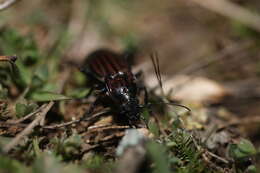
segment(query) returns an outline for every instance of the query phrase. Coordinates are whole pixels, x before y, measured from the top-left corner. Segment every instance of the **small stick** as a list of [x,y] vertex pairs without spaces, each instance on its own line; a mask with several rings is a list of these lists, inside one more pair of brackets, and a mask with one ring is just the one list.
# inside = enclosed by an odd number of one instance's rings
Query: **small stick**
[[87,128],[87,129],[92,131],[93,130],[102,128],[106,128],[112,124],[102,124],[100,125],[94,125]]
[[[36,126],[42,124],[44,120],[46,115],[51,108],[54,104],[54,101],[50,101],[48,104],[44,104],[44,106],[43,110],[36,114],[38,114],[38,115],[27,127],[14,138],[11,141],[11,142],[4,146],[3,152],[6,153],[7,153],[14,147],[19,144],[20,140],[24,138],[26,136],[30,134]],[[66,71],[66,72],[62,74],[61,80],[60,89],[59,87],[59,92],[61,92],[65,84],[65,82],[69,75],[70,74],[69,71]]]
[[96,141],[86,141],[87,144],[93,143],[97,144],[101,144],[107,142],[108,142],[113,139],[118,138],[119,138],[125,135],[125,132],[119,132],[121,133],[112,134],[108,136],[103,137],[103,138]]
[[[101,125],[97,126],[91,126],[87,129],[93,131],[95,131],[93,130],[97,131],[101,131],[113,129],[126,129],[131,127],[129,126],[122,126],[114,125],[110,126],[106,125]],[[98,129],[96,130],[94,129]]]
[[[112,134],[101,139],[96,142],[99,143],[103,143],[111,140],[115,138],[119,138],[125,135],[125,132],[119,132],[121,133]],[[91,142],[85,142],[87,143],[91,143],[94,141],[89,141]]]
[[[216,165],[209,160],[211,159],[208,159],[207,154],[208,154],[212,157],[216,158],[216,159],[221,161],[222,162],[226,164],[230,163],[229,161],[211,152],[207,150],[206,150],[200,146],[198,144],[196,140],[195,140],[193,135],[191,133],[191,136],[190,136],[193,142],[193,143],[197,149],[202,155],[203,159],[207,162],[208,162],[214,165],[215,167]],[[219,169],[217,166],[216,169]]]
[[64,123],[51,125],[47,126],[43,126],[42,128],[47,129],[54,129],[63,127],[71,125],[75,123],[78,123],[82,121],[88,121],[92,119],[96,118],[108,112],[109,110],[110,109],[105,109],[104,111],[96,113],[97,114],[94,114],[87,118],[83,120],[82,118],[80,119],[74,120],[67,122]]
[[35,127],[39,124],[42,119],[47,113],[54,104],[54,102],[52,101],[50,102],[46,105],[46,107],[41,111],[43,112],[38,113],[38,115],[26,128],[13,139],[12,139],[10,143],[8,143],[5,147],[4,145],[3,151],[4,153],[8,153],[12,148],[19,144],[20,140],[24,138],[26,136],[30,134],[34,128]]
[[214,163],[207,157],[205,153],[202,153],[202,157],[205,163],[206,161],[208,165],[209,164],[211,167],[220,172],[224,172],[224,169]]
[[206,153],[220,161],[226,164],[227,164],[231,163],[227,160],[209,151],[206,151]]
[[105,142],[110,140],[114,138],[118,138],[124,136],[125,134],[125,132],[121,132],[119,133],[113,134],[109,136],[107,136],[101,139],[100,142]]
[[19,119],[8,122],[8,123],[13,124],[18,124],[30,118],[41,111],[41,110],[45,108],[46,104],[43,105],[39,108],[33,112],[32,112],[25,116]]
[[51,125],[47,126],[44,126],[41,128],[46,129],[55,129],[67,126],[72,125],[72,124],[80,122],[80,119],[76,119],[78,120],[74,120],[67,122],[64,123]]

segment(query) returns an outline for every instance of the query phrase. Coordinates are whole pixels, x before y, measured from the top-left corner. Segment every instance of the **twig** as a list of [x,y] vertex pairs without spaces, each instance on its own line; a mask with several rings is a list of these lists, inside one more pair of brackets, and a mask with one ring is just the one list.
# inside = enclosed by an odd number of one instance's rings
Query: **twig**
[[29,114],[19,119],[13,121],[7,122],[10,124],[18,124],[28,119],[38,113],[45,108],[46,104],[43,104],[42,106],[33,112],[32,112]]
[[88,130],[93,130],[97,129],[106,128],[112,125],[110,124],[103,124],[99,125],[95,125],[88,127]]
[[192,140],[194,145],[199,152],[200,152],[203,159],[203,160],[209,164],[217,170],[221,172],[223,172],[223,168],[222,168],[218,166],[214,163],[208,158],[207,154],[226,164],[230,163],[229,161],[209,151],[205,149],[200,146],[199,145],[193,135],[192,133],[190,136]]
[[256,14],[251,12],[245,8],[242,7],[236,4],[226,0],[192,0],[192,1],[201,6],[205,8],[220,14],[226,17],[239,21],[244,24],[254,29],[259,32],[260,32],[260,16]]
[[89,146],[83,150],[82,151],[83,155],[84,154],[92,150],[101,146],[101,144],[97,144]]
[[224,169],[221,167],[212,162],[207,156],[206,153],[202,153],[202,157],[205,162],[211,166],[211,167],[220,172],[224,172]]
[[111,126],[105,125],[101,125],[97,126],[92,126],[88,127],[88,130],[95,131],[93,130],[97,131],[101,131],[115,129],[127,129],[131,127],[129,126],[125,126],[111,125],[113,126],[109,125]]
[[[9,143],[5,146],[4,147],[3,152],[7,153],[14,147],[19,144],[19,143],[23,138],[31,133],[36,126],[42,123],[45,118],[46,115],[51,108],[54,104],[54,101],[52,101],[47,104],[44,105],[44,109],[38,113],[37,113],[38,115],[28,126],[13,139],[12,139],[10,143]],[[70,71],[65,71],[67,72],[63,73],[61,78],[60,79],[59,92],[61,92],[63,88],[67,78],[68,78],[69,72]]]
[[226,164],[227,164],[231,163],[227,160],[209,151],[206,151],[206,153],[210,155],[210,156],[215,158],[220,161]]
[[0,11],[2,11],[8,8],[20,0],[8,0],[4,1],[1,5],[0,3]]
[[47,129],[55,129],[67,126],[80,122],[80,119],[76,119],[78,120],[74,120],[67,122],[64,123],[51,125],[47,126],[43,126],[42,128]]
[[42,119],[47,113],[53,105],[55,103],[52,101],[48,103],[42,112],[38,113],[38,116],[20,133],[13,139],[12,140],[12,141],[5,146],[4,147],[3,151],[4,153],[8,153],[12,148],[19,144],[19,143],[23,138],[31,133],[34,127],[35,127],[39,124]]
[[106,109],[101,112],[95,113],[97,114],[89,115],[91,116],[85,119],[80,119],[74,120],[67,122],[64,123],[51,125],[47,126],[43,126],[42,128],[47,129],[54,129],[63,127],[68,126],[73,124],[78,123],[82,121],[89,121],[102,115],[108,112],[109,110],[110,109]]
[[111,142],[112,139],[120,138],[125,135],[125,132],[118,132],[120,133],[115,133],[104,137],[98,140],[93,140],[89,141],[91,140],[86,140],[85,143],[90,144],[101,144],[107,142],[111,141],[109,142]]
[[125,135],[125,132],[122,132],[118,133],[112,134],[103,138],[98,141],[100,143],[101,142],[105,142],[111,140],[115,138],[119,138]]

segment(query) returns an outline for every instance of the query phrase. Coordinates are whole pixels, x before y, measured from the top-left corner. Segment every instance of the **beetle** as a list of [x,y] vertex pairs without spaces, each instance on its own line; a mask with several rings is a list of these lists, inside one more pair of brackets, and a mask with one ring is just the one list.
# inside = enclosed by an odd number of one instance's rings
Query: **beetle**
[[[152,105],[157,104],[162,104],[179,106],[184,108],[190,111],[190,109],[185,106],[172,102],[165,103],[165,102],[152,103],[148,103],[148,96],[146,87],[141,84],[138,80],[138,76],[141,74],[133,74],[131,67],[126,60],[124,56],[107,49],[99,49],[90,54],[87,58],[84,64],[80,69],[86,75],[89,80],[91,88],[89,95],[94,91],[98,94],[96,99],[90,107],[89,111],[84,115],[90,115],[93,111],[96,105],[101,104],[107,107],[110,107],[112,111],[117,113],[122,119],[126,118],[130,125],[137,120],[144,117],[140,115],[144,107],[145,108],[151,108]],[[162,86],[162,82],[159,65],[159,60],[157,54],[153,54],[150,56],[152,61],[155,73],[161,89],[163,92]],[[144,105],[140,104],[139,96],[142,90],[144,93]]]
[[145,92],[145,103],[147,103],[148,98],[146,89],[138,84],[136,75],[132,73],[131,67],[123,56],[112,51],[107,49],[99,49],[90,54],[87,58],[83,66],[81,67],[81,71],[86,74],[86,75],[89,80],[91,88],[91,91],[96,91],[97,95],[96,101],[92,104],[88,113],[89,114],[91,113],[96,105],[101,103],[102,105],[110,107],[112,111],[118,113],[121,118],[126,118],[129,123],[132,124],[132,122],[140,119],[140,114],[143,107],[140,103],[139,99],[139,95],[142,90],[146,91]]

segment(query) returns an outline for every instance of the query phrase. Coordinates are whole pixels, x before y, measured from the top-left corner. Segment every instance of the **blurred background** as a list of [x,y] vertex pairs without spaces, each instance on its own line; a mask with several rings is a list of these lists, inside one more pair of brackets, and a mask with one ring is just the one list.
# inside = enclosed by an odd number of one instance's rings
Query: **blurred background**
[[[41,53],[47,56],[58,50],[61,52],[62,61],[80,64],[88,54],[99,48],[108,48],[120,52],[130,51],[134,50],[136,54],[134,61],[134,70],[143,69],[146,85],[150,88],[156,87],[157,83],[149,55],[154,52],[158,53],[165,92],[169,93],[169,97],[191,105],[201,105],[216,108],[225,108],[219,119],[225,122],[233,123],[241,128],[241,134],[250,138],[258,147],[260,143],[258,132],[260,128],[260,85],[259,81],[260,71],[260,54],[259,49],[260,33],[260,18],[258,14],[260,10],[260,2],[256,0],[232,0],[228,1],[220,0],[213,2],[209,0],[173,0],[165,0],[161,1],[151,0],[68,0],[38,0],[30,1],[20,0],[7,10],[0,12],[0,33],[11,29],[23,35],[28,35],[34,38]],[[2,40],[0,46],[4,46],[6,42]],[[192,124],[190,128],[195,128]]]

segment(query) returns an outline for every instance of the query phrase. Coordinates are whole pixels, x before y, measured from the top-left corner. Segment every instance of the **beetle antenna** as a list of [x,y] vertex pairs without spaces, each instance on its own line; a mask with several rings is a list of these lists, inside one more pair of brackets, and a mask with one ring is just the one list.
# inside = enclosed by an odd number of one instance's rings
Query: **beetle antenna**
[[185,109],[189,112],[191,112],[191,109],[186,106],[176,103],[172,102],[159,102],[155,103],[149,103],[146,105],[141,105],[140,108],[150,108],[150,106],[155,105],[163,105],[163,104],[171,106],[177,106],[181,107]]
[[163,91],[163,87],[160,68],[158,54],[156,51],[150,55],[150,57],[152,61],[153,65],[157,80],[158,80],[159,85],[161,89],[161,92],[164,93]]

